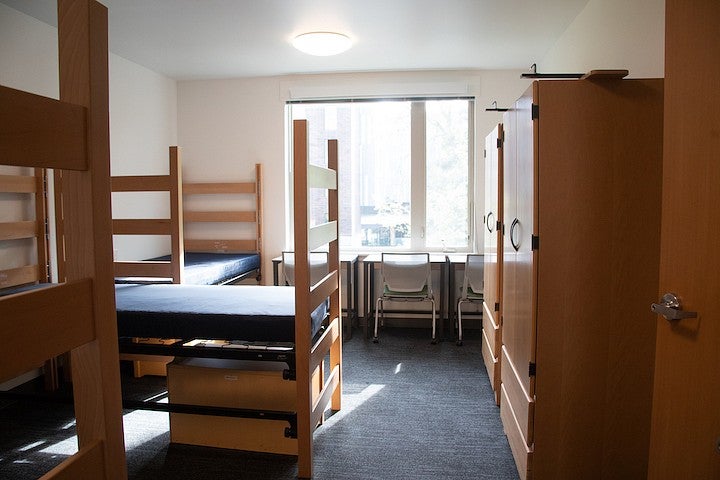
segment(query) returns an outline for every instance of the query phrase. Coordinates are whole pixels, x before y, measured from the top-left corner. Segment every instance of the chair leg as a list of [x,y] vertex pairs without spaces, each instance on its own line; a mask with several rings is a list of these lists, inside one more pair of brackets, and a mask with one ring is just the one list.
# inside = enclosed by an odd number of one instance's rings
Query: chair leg
[[458,304],[457,312],[458,320],[458,339],[456,343],[458,346],[462,346],[463,342],[462,337],[462,312],[461,307],[462,301],[459,301]]
[[376,302],[375,318],[374,327],[373,343],[377,343],[379,342],[378,335],[378,327],[379,313],[382,303],[382,298],[379,297]]
[[431,298],[430,301],[431,301],[432,313],[432,338],[431,342],[432,344],[436,344],[437,343],[436,334],[436,317],[435,304],[434,299]]

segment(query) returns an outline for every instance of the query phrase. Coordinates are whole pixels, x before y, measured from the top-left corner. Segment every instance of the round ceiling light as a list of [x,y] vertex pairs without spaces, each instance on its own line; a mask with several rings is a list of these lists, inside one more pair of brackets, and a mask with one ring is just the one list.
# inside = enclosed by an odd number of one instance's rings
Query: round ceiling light
[[299,50],[310,55],[323,56],[329,56],[341,53],[349,49],[352,43],[349,37],[340,33],[330,32],[309,32],[295,37],[292,42],[293,46]]

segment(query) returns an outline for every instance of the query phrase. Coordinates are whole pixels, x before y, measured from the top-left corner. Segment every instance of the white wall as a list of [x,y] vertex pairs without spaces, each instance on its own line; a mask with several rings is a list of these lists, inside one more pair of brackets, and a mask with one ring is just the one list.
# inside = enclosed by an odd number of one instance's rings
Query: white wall
[[[519,71],[443,71],[307,75],[203,81],[186,81],[178,83],[178,141],[183,150],[184,177],[194,181],[231,179],[240,180],[252,178],[254,163],[262,163],[264,171],[264,238],[263,253],[264,283],[271,282],[271,259],[279,255],[286,246],[285,220],[287,216],[285,139],[286,129],[285,101],[292,97],[334,97],[448,94],[451,90],[458,94],[476,96],[476,158],[482,159],[484,136],[503,118],[501,113],[484,111],[495,100],[499,106],[507,105],[521,94],[530,82],[521,78]],[[476,173],[479,182],[483,182],[482,167]],[[475,209],[482,212],[482,204]]]
[[[160,175],[169,173],[169,146],[177,144],[177,82],[116,55],[110,55],[109,63],[111,175]],[[113,195],[113,218],[170,218],[169,195],[155,194],[121,193]],[[115,256],[119,260],[139,260],[169,253],[170,242],[168,237],[115,236],[114,241]]]
[[[110,84],[109,88],[111,168],[114,174],[131,173],[166,173],[168,168],[168,146],[177,144],[177,99],[176,82],[115,55],[109,54]],[[57,99],[59,92],[57,49],[57,32],[55,28],[0,3],[0,84]],[[31,244],[14,244],[9,247],[0,244],[0,268],[7,268],[24,264],[34,257]],[[29,218],[18,201],[17,209],[8,208],[9,203],[4,202],[0,220],[22,217]],[[162,209],[145,202],[141,208],[132,205],[133,211]],[[0,167],[0,173],[18,171],[17,167]],[[139,255],[156,253],[151,247],[149,252],[140,251]],[[114,205],[115,209],[123,210],[123,206]],[[8,388],[13,385],[7,384],[0,388]]]
[[[168,172],[168,146],[177,144],[177,93],[175,81],[111,53],[109,59],[110,144],[112,174],[161,174]],[[57,29],[0,3],[0,84],[58,99]],[[140,211],[146,212],[148,217],[169,216],[168,199],[136,195],[132,198],[124,194],[113,201],[113,215],[129,217]],[[165,238],[147,238],[134,241],[116,236],[115,245],[119,258],[142,258],[169,252],[169,241]],[[0,247],[0,266],[21,257],[15,247],[7,248]]]
[[664,26],[665,4],[664,0],[590,0],[583,10],[537,66],[539,72],[586,72],[593,69],[629,69],[629,78],[664,78]]

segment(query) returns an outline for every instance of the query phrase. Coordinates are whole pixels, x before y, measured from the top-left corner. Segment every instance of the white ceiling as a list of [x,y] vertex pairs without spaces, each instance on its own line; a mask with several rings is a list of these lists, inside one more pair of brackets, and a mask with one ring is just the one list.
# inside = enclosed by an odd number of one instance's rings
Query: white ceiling
[[[307,73],[444,69],[528,69],[532,63],[540,63],[546,52],[587,4],[587,0],[99,0],[109,8],[109,43],[111,52],[175,79],[187,79],[277,75]],[[343,32],[355,42],[349,51],[333,57],[313,57],[296,51],[290,44],[291,38],[300,33],[319,30]],[[56,26],[55,0],[0,0],[11,7]]]

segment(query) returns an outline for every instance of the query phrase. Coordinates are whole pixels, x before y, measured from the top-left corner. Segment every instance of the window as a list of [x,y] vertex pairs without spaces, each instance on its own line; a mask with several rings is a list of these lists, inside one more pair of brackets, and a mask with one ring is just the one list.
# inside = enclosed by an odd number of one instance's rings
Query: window
[[[385,100],[320,103],[294,103],[289,105],[291,119],[308,119],[310,163],[321,164],[325,163],[327,139],[336,138],[339,144],[340,245],[342,249],[365,251],[376,249],[421,250],[470,249],[472,186],[469,181],[472,162],[472,99],[437,100]],[[323,222],[325,213],[314,210],[314,222]],[[323,204],[324,200],[319,198],[312,203]]]

